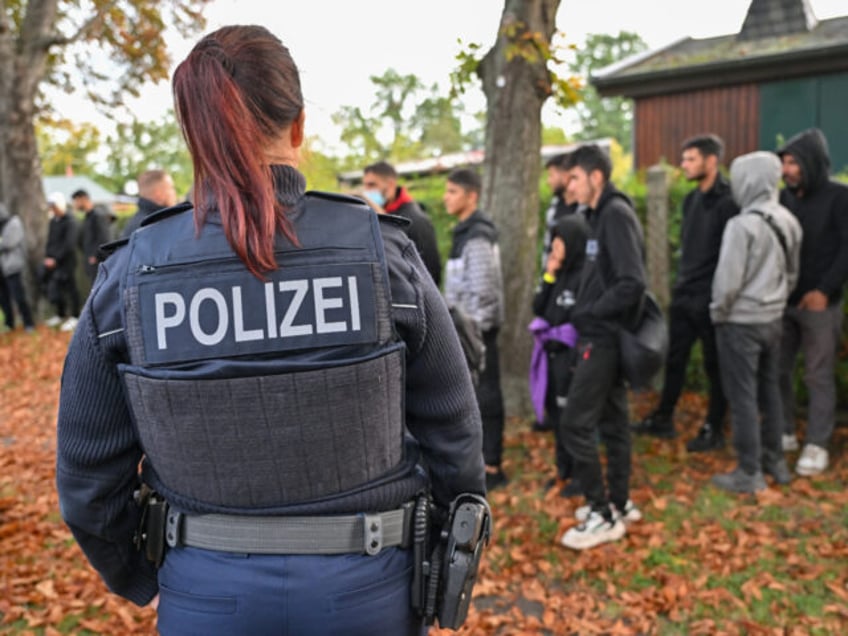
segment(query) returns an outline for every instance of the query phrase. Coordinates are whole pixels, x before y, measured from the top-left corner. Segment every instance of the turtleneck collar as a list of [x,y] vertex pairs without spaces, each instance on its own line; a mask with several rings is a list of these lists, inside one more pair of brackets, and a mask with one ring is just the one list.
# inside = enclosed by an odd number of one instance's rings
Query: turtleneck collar
[[275,183],[275,187],[278,200],[288,209],[293,209],[305,193],[306,185],[305,176],[292,166],[279,164],[271,166],[272,173]]

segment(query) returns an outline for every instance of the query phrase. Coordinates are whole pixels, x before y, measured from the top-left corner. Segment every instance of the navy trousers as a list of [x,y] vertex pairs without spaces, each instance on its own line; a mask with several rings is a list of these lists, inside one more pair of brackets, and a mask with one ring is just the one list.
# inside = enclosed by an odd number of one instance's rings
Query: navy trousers
[[326,555],[322,556],[237,554],[182,547],[170,550],[159,573],[160,595],[158,610],[158,630],[164,636],[290,636],[375,635],[380,634],[419,636],[427,632],[410,607],[410,591],[412,571],[412,552],[396,548],[385,549],[375,556],[359,555]]

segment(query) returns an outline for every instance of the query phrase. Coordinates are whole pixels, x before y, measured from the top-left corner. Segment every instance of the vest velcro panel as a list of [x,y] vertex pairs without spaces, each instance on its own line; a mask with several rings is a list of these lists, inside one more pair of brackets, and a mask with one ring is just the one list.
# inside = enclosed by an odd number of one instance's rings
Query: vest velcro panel
[[402,347],[379,357],[343,366],[273,375],[219,379],[177,379],[153,375],[138,368],[123,367],[124,378],[146,457],[165,486],[199,501],[244,508],[281,505],[323,498],[355,488],[384,475],[402,461],[404,361]]

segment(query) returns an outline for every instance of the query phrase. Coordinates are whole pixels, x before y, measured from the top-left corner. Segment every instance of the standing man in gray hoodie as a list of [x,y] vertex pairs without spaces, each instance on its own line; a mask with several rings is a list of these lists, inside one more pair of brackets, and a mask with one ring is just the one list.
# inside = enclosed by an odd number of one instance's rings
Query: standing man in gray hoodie
[[717,487],[734,492],[752,493],[766,488],[763,472],[770,474],[778,484],[788,483],[791,478],[781,447],[782,407],[778,383],[778,369],[783,311],[787,298],[797,283],[802,233],[801,226],[791,212],[778,203],[778,185],[781,175],[781,163],[775,154],[759,151],[736,158],[730,166],[731,193],[741,212],[726,223],[712,286],[711,318],[715,326],[723,385],[730,407],[734,445],[738,458],[738,466],[731,472],[713,476],[712,481]]

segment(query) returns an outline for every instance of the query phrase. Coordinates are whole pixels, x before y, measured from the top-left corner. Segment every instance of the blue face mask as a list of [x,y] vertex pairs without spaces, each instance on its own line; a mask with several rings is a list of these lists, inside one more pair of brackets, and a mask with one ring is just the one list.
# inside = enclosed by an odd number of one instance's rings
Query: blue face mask
[[376,205],[381,207],[384,206],[386,200],[382,193],[378,190],[366,190],[362,193]]

